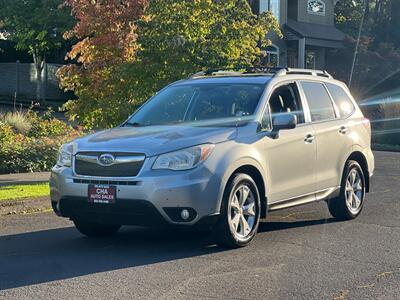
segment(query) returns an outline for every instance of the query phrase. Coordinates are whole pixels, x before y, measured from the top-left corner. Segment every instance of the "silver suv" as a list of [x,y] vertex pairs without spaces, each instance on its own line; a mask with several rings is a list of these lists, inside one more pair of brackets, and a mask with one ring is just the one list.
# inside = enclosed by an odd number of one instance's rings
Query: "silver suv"
[[119,127],[99,132],[74,141],[61,147],[57,164],[53,169],[50,182],[52,206],[57,215],[70,218],[80,232],[88,236],[102,236],[116,233],[121,225],[164,226],[168,225],[210,227],[222,246],[235,247],[247,245],[255,236],[261,219],[266,218],[268,212],[322,200],[326,201],[330,213],[336,218],[346,220],[356,218],[361,212],[374,168],[374,158],[370,148],[371,132],[370,123],[363,115],[346,86],[323,71],[290,69],[271,70],[213,71],[198,73],[186,80],[176,82],[166,87],[149,100]]

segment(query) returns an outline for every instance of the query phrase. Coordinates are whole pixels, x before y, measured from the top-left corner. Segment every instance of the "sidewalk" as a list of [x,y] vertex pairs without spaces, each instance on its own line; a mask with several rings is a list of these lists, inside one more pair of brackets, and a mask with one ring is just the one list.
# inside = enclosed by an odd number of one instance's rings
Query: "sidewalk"
[[27,184],[42,183],[48,182],[50,177],[50,172],[40,172],[38,173],[28,173],[12,174],[0,175],[0,186],[13,185]]

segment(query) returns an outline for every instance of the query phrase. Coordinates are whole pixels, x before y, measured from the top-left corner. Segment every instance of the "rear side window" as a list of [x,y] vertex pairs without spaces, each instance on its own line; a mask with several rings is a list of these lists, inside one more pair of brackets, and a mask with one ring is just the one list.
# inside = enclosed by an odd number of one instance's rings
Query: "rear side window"
[[326,89],[323,84],[315,82],[301,82],[310,110],[312,122],[316,122],[321,121],[330,120],[335,118],[335,113],[332,101]]
[[328,89],[331,94],[334,101],[336,105],[339,109],[341,117],[346,117],[350,115],[353,111],[354,109],[354,105],[348,95],[343,89],[343,88],[337,85],[328,83],[326,85]]

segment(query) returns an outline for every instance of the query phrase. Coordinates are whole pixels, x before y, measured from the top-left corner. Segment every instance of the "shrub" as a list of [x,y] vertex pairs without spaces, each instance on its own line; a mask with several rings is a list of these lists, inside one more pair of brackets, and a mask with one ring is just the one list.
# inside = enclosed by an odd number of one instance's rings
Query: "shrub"
[[28,111],[25,116],[31,125],[30,131],[23,133],[17,129],[12,125],[3,121],[0,124],[0,174],[5,173],[33,172],[42,171],[49,171],[56,162],[59,147],[64,143],[72,140],[82,133],[63,122],[48,115],[40,117],[32,111]]
[[27,113],[22,111],[17,111],[15,112],[10,112],[3,114],[0,115],[0,119],[2,123],[10,125],[14,130],[20,133],[24,134],[28,133],[31,129],[32,125],[30,121],[29,117]]
[[47,112],[43,117],[39,118],[35,113],[32,112],[30,113],[32,125],[30,136],[35,137],[55,137],[63,135],[66,132],[70,131],[72,128],[62,121],[58,119],[51,117]]

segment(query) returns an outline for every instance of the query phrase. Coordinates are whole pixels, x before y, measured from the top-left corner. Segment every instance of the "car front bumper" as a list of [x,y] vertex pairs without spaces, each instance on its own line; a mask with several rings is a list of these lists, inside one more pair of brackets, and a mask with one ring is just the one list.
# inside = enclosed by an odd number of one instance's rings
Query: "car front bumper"
[[[129,179],[89,177],[75,175],[71,168],[61,167],[54,167],[51,174],[50,183],[50,193],[53,208],[57,215],[70,218],[82,218],[98,222],[116,223],[123,225],[138,225],[153,226],[166,224],[175,225],[213,224],[218,218],[219,212],[219,200],[221,180],[210,172],[205,164],[195,169],[181,172],[165,170],[153,170],[144,168],[137,177]],[[117,187],[116,204],[96,204],[88,202],[88,184],[104,184],[113,185]],[[184,221],[180,216],[180,212],[184,209],[190,210],[190,218]]]

